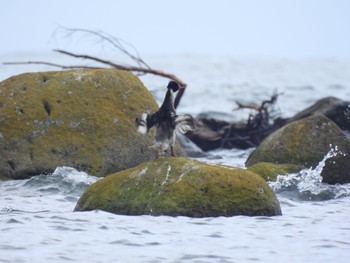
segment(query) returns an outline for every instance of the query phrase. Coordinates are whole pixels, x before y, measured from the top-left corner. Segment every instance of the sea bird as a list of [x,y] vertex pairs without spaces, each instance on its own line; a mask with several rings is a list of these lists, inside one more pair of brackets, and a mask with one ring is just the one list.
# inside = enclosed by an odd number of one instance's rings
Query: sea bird
[[178,91],[180,87],[178,83],[174,81],[170,81],[167,87],[167,91],[163,102],[161,106],[157,111],[152,113],[148,113],[144,112],[140,117],[136,119],[138,132],[143,134],[147,134],[150,129],[154,126],[155,128],[154,140],[154,144],[150,147],[156,150],[156,158],[158,158],[160,153],[165,153],[170,147],[170,152],[171,156],[175,156],[173,147],[175,143],[176,137],[175,131],[185,134],[186,132],[194,130],[195,128],[194,120],[192,116],[188,114],[181,115],[177,115],[174,105],[174,93]]

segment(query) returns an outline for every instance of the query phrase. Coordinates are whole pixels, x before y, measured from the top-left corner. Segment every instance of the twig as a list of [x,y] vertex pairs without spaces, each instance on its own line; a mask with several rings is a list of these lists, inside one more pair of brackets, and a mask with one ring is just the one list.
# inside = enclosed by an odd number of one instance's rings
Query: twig
[[[96,31],[87,29],[77,28],[69,28],[61,27],[64,31],[68,32],[68,35],[71,36],[76,33],[86,33],[95,36],[99,37],[101,40],[106,42],[116,49],[120,51],[126,55],[134,61],[136,61],[139,66],[143,65],[144,66],[149,69],[150,69],[150,67],[140,56],[137,50],[134,46],[127,42],[119,38],[117,38],[109,34],[102,31]],[[128,51],[128,49],[124,47],[124,44],[126,44],[134,50],[135,55]]]
[[262,108],[260,106],[253,104],[244,104],[237,101],[235,101],[238,107],[235,109],[233,110],[246,109],[253,109],[257,111],[258,111]]
[[277,100],[277,99],[280,94],[276,92],[276,89],[273,94],[269,100],[262,101],[261,106],[260,106],[253,104],[244,104],[237,101],[236,102],[238,108],[237,108],[233,110],[246,109],[252,109],[256,111],[257,111],[257,113],[253,115],[254,114],[250,114],[248,118],[246,126],[257,130],[260,130],[260,128],[265,129],[269,126],[269,122],[270,116],[267,104],[274,104]]

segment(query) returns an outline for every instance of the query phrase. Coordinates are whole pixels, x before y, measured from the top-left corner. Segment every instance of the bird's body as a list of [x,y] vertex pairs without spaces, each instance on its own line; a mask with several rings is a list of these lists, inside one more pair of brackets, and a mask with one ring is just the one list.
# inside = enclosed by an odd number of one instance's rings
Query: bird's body
[[158,158],[160,153],[164,152],[170,149],[170,154],[174,156],[173,146],[176,140],[176,130],[182,133],[193,130],[195,128],[194,123],[192,116],[188,114],[182,115],[177,115],[174,105],[174,93],[179,89],[179,85],[174,81],[170,81],[167,88],[168,88],[164,101],[159,110],[153,113],[143,113],[140,119],[137,120],[138,128],[138,132],[145,134],[149,131],[150,128],[155,127],[154,143],[151,147],[156,150],[156,158]]

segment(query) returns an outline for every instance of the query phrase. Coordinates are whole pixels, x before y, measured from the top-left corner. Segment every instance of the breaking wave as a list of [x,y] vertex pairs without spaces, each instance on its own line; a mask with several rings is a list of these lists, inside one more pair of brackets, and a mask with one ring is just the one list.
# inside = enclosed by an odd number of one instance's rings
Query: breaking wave
[[97,181],[99,178],[89,175],[86,173],[75,169],[70,167],[61,167],[57,167],[52,174],[44,174],[30,178],[23,186],[33,188],[40,192],[56,194],[80,195],[84,191],[86,187]]

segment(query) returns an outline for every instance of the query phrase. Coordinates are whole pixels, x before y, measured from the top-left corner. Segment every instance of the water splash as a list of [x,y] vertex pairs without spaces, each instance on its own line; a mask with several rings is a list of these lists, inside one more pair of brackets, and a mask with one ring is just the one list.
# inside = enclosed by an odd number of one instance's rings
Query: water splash
[[54,194],[68,194],[79,195],[86,187],[100,179],[96,177],[91,176],[84,172],[82,172],[70,167],[57,167],[55,171],[51,174],[44,175],[40,175],[30,178],[23,186],[28,187],[34,188],[43,193]]
[[269,182],[270,186],[275,192],[279,194],[284,195],[290,198],[302,200],[326,200],[339,198],[343,197],[350,196],[350,184],[342,184],[330,185],[322,182],[323,178],[321,175],[322,172],[327,160],[338,155],[339,154],[344,154],[338,150],[337,145],[333,148],[330,144],[331,149],[324,157],[314,169],[312,168],[304,169],[297,173],[282,175],[278,175],[276,182]]

